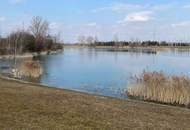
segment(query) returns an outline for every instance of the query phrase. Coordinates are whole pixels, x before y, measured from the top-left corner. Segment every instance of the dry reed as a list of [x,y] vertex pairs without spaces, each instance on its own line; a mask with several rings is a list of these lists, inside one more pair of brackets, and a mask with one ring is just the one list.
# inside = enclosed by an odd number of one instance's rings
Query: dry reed
[[165,74],[162,72],[145,72],[139,77],[135,77],[135,83],[128,88],[127,91],[127,95],[130,97],[148,101],[152,101],[156,102],[163,103],[178,105],[184,105],[188,107],[189,107],[190,103],[190,78],[186,76],[169,76]]
[[27,77],[38,78],[42,75],[43,71],[43,70],[39,62],[38,61],[34,61],[31,60],[27,61],[26,61],[22,63],[21,64],[18,69],[20,74],[18,74],[22,77]]

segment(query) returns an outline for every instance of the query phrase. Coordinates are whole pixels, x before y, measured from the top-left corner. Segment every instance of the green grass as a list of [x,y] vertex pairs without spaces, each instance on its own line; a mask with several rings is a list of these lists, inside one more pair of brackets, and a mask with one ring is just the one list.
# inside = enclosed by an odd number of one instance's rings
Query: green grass
[[190,128],[190,110],[184,108],[161,105],[150,103],[141,102],[132,100],[121,100],[113,98],[93,95],[72,91],[52,88],[38,85],[31,84],[8,80],[0,78],[0,129],[17,130],[25,129],[38,130],[42,129],[81,130],[113,130],[136,129],[185,129],[183,130]]

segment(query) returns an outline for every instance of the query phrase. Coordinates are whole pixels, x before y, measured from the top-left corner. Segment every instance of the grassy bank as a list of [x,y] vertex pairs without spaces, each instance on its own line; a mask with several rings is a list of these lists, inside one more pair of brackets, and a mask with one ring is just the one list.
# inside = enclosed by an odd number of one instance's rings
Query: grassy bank
[[0,129],[31,129],[35,130],[42,129],[46,129],[87,130],[110,130],[137,129],[186,129],[190,128],[190,110],[188,109],[176,107],[147,103],[137,101],[129,100],[126,101],[108,97],[105,97],[87,94],[66,90],[51,88],[37,85],[21,83],[16,81],[12,81],[0,78]]
[[128,96],[148,101],[153,101],[163,103],[171,104],[176,105],[180,105],[188,107],[190,107],[190,78],[189,78],[185,76],[168,76],[162,72],[144,72],[140,77],[136,77],[135,80],[135,84],[128,88],[127,92]]

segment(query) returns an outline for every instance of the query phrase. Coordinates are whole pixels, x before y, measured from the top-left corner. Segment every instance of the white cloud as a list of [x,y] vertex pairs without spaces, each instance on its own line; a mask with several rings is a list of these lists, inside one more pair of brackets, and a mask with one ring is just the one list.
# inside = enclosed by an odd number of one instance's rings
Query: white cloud
[[57,29],[61,28],[63,25],[63,23],[55,22],[51,22],[50,25],[50,29],[56,30]]
[[98,13],[96,12],[109,11],[120,12],[124,12],[134,10],[141,9],[144,7],[142,6],[137,4],[133,4],[121,3],[117,3],[115,4],[114,4],[110,6],[100,8],[96,9],[95,9],[91,12]]
[[12,4],[19,4],[25,2],[25,0],[10,0],[8,1]]
[[172,8],[172,6],[173,8],[175,3],[171,3],[169,4],[163,4],[151,6],[149,8],[153,11],[164,11]]
[[178,23],[172,24],[172,27],[185,27],[190,26],[190,21],[183,21]]
[[109,6],[107,6],[100,8],[92,10],[92,12],[96,13],[99,12],[106,11],[121,12],[129,12],[140,11],[144,10],[159,11],[164,11],[170,9],[175,6],[174,4],[176,3],[162,4],[153,5],[147,4],[136,4],[120,3],[116,3],[114,4],[113,4]]
[[88,26],[93,27],[97,26],[97,23],[96,22],[93,22],[85,24]]
[[151,20],[153,18],[151,16],[152,12],[150,11],[143,11],[139,12],[136,12],[128,14],[123,20],[117,22],[120,23],[135,22],[146,22]]
[[0,16],[0,22],[4,22],[6,19],[4,16]]

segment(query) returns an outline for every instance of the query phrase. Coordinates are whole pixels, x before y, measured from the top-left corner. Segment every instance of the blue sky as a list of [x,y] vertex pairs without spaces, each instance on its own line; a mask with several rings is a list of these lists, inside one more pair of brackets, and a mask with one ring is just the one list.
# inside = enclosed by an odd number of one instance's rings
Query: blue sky
[[22,26],[24,22],[25,28],[29,25],[32,16],[41,16],[49,21],[51,30],[50,33],[54,34],[59,33],[61,34],[61,38],[66,42],[76,42],[78,35],[93,36],[97,36],[101,40],[112,40],[113,35],[117,34],[120,40],[152,40],[183,41],[190,41],[190,1],[188,0],[129,0],[0,0],[0,33],[3,35],[7,35],[10,31],[15,30]]

